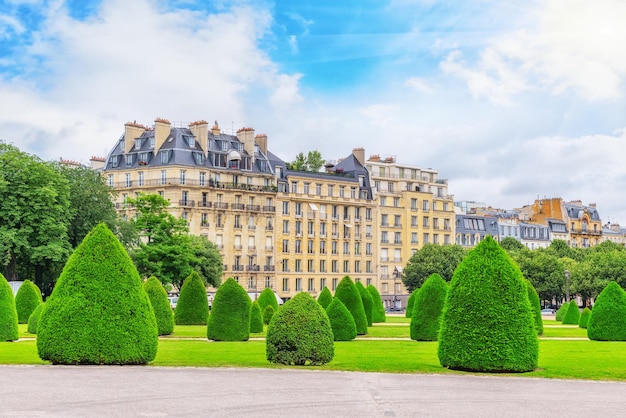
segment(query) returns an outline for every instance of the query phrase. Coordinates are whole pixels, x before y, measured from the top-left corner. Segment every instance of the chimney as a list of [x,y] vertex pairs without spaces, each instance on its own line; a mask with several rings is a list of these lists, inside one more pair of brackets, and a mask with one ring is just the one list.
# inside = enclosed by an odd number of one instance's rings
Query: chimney
[[267,156],[267,135],[265,134],[259,134],[255,136],[255,142],[259,147],[262,152]]
[[201,149],[205,150],[205,156],[207,155],[208,147],[207,148],[208,132],[208,122],[204,120],[199,120],[189,124],[189,128],[194,136],[196,140],[196,145],[200,147]]
[[368,160],[368,161],[375,162],[380,162],[380,156],[377,154],[373,155],[371,155]]
[[252,157],[251,164],[255,163],[254,162],[254,150],[255,132],[253,128],[247,127],[243,127],[245,128],[240,128],[237,132],[237,137],[244,145],[244,150]]
[[157,117],[155,120],[154,131],[155,129],[155,147],[154,154],[156,155],[170,134],[171,130],[171,125],[169,120]]
[[212,134],[215,136],[219,136],[221,132],[217,121],[215,121],[213,126],[211,129]]
[[139,138],[143,134],[146,129],[144,125],[140,124],[135,121],[131,122],[127,122],[125,125],[124,145],[124,153],[127,153],[131,151],[135,145],[135,139]]
[[359,147],[353,149],[352,153],[362,166],[366,165],[365,164],[365,150],[363,147]]
[[105,165],[105,158],[102,157],[92,156],[90,160],[92,170],[99,170],[104,169]]

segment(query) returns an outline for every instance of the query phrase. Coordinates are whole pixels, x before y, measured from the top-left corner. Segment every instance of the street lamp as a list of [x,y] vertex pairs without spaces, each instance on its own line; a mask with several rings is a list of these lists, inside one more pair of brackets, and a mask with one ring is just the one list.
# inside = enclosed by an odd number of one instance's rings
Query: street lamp
[[565,282],[565,288],[566,298],[566,302],[569,302],[570,300],[570,293],[569,289],[570,279],[570,271],[566,268],[564,272],[566,281]]

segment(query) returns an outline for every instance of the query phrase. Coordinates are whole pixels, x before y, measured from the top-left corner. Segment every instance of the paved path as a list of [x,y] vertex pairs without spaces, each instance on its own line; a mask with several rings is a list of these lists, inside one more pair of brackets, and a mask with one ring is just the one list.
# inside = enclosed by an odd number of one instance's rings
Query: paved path
[[305,417],[413,417],[417,416],[482,417],[518,416],[523,417],[557,417],[624,416],[626,409],[626,383],[558,380],[513,377],[392,374],[281,369],[181,368],[98,366],[0,366],[0,417],[196,417],[200,416]]

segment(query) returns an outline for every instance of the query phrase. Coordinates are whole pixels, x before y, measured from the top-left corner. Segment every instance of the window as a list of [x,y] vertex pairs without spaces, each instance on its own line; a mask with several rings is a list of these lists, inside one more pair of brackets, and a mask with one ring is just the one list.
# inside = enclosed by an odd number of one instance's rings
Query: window
[[349,242],[344,242],[343,245],[343,253],[344,255],[348,255],[350,254],[349,247]]
[[144,186],[144,172],[138,172],[138,185],[140,186]]
[[126,166],[131,166],[133,164],[134,156],[133,154],[127,154],[125,159],[126,163]]
[[285,201],[283,202],[282,203],[282,214],[284,215],[288,215],[289,213],[289,202]]
[[333,278],[332,281],[332,290],[335,291],[337,287],[338,283],[338,278]]
[[161,170],[161,184],[163,185],[167,184],[167,175],[166,170]]
[[380,206],[386,206],[386,198],[385,196],[381,196],[380,199]]
[[302,240],[296,240],[295,243],[295,253],[300,254],[302,252],[301,245]]
[[108,177],[108,185],[109,187],[113,187],[114,185],[114,176],[113,174],[109,174]]
[[333,273],[338,273],[338,261],[336,260],[332,260],[331,263],[331,268]]
[[334,255],[338,254],[337,243],[336,241],[333,241],[331,245],[331,251]]
[[360,262],[359,260],[355,260],[354,263],[354,272],[356,273],[360,273],[361,271]]
[[430,205],[428,200],[425,200],[421,203],[423,203],[423,210],[425,211],[429,211],[430,209]]
[[395,215],[394,218],[394,227],[401,227],[401,216],[399,215]]
[[126,173],[125,176],[125,186],[127,187],[131,187],[132,185],[131,177],[130,173]]
[[326,242],[324,241],[320,241],[320,254],[326,254]]
[[402,244],[401,233],[402,232],[395,232],[394,235],[394,244]]
[[186,183],[186,171],[184,170],[180,170],[180,184],[183,185]]
[[302,272],[302,260],[298,259],[296,259],[295,262],[295,272]]
[[282,289],[284,292],[288,292],[289,290],[289,279],[287,278],[283,278],[283,282]]
[[300,202],[296,202],[295,205],[295,216],[302,216],[302,204]]
[[429,228],[429,217],[424,217],[423,220],[423,227],[425,228]]
[[372,219],[372,209],[370,208],[366,208],[365,213],[365,219],[369,221],[373,220]]
[[315,290],[314,284],[314,280],[313,278],[309,278],[308,281],[308,291],[312,292],[313,291]]
[[366,260],[366,273],[372,273],[372,263],[369,259],[367,262]]
[[366,243],[366,255],[372,255],[372,244],[370,243]]
[[310,259],[308,260],[307,261],[307,272],[313,272],[315,271],[314,266],[314,260]]
[[354,199],[355,197],[356,199],[356,189],[355,187],[351,187],[350,192],[350,197]]
[[417,216],[411,216],[411,226],[413,227],[417,227],[418,225]]
[[418,242],[418,234],[416,232],[412,232],[414,233],[411,233],[411,244],[417,244]]
[[331,197],[333,196],[334,190],[334,186],[332,185],[328,185],[328,196]]
[[161,163],[164,164],[168,163],[170,158],[171,151],[169,150],[161,150],[160,153],[161,159]]
[[349,260],[344,260],[343,265],[343,272],[345,273],[349,273],[350,271],[350,264]]
[[381,226],[385,227],[389,226],[388,223],[388,215],[386,214],[382,214],[381,217]]
[[292,182],[291,185],[291,192],[293,193],[297,193],[297,182]]
[[317,185],[316,183],[316,193],[315,193],[316,195],[321,196],[322,192],[322,185],[318,183]]
[[313,254],[314,252],[314,241],[312,240],[308,240],[307,245],[307,253],[309,254]]
[[423,236],[423,242],[424,244],[428,244],[429,242],[429,235],[428,233],[424,233]]
[[296,278],[296,287],[295,289],[297,292],[302,291],[302,279],[300,278]]
[[308,195],[310,191],[310,183],[306,182],[304,184],[304,194]]
[[326,271],[326,260],[320,260],[320,271],[321,273],[325,273]]
[[289,234],[289,221],[287,220],[283,220],[283,234]]
[[193,156],[196,164],[199,165],[203,165],[204,163],[204,154],[200,152],[193,152]]
[[322,291],[326,286],[326,280],[325,278],[321,278],[320,281],[320,291]]
[[340,186],[339,189],[339,197],[344,198],[345,196],[345,186]]
[[394,203],[394,207],[399,207],[400,205],[400,198],[398,197],[394,197],[393,201]]

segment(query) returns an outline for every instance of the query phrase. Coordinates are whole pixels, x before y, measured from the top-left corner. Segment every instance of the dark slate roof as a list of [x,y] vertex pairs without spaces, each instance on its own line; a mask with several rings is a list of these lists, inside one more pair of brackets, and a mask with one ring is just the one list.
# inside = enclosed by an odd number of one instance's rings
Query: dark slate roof
[[480,233],[482,236],[487,235],[497,236],[499,235],[497,218],[486,216],[460,214],[456,214],[456,232],[459,233],[473,233],[471,234]]
[[582,219],[582,216],[585,209],[587,210],[590,216],[591,220],[600,221],[600,217],[598,212],[596,208],[589,206],[575,204],[569,203],[564,203],[564,206],[567,212],[569,218],[576,219]]

